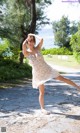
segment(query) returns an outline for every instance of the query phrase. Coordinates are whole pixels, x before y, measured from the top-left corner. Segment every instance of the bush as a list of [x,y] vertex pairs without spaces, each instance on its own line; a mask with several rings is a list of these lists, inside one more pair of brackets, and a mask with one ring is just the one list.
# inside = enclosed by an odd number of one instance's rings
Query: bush
[[79,64],[80,62],[80,52],[73,52],[73,54],[76,59]]
[[64,47],[61,48],[54,48],[50,49],[42,50],[42,54],[45,55],[49,54],[56,55],[72,55],[74,53],[68,49]]
[[0,81],[2,81],[0,82],[14,79],[18,79],[26,77],[27,78],[31,78],[32,76],[32,69],[27,63],[23,64],[18,64],[20,63],[10,60],[0,60]]

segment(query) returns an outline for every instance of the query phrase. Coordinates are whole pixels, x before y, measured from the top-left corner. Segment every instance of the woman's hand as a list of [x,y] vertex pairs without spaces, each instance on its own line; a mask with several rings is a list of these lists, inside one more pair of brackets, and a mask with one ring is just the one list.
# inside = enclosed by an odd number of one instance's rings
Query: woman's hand
[[29,33],[28,36],[35,36],[35,34],[31,33]]
[[33,36],[40,40],[44,39],[38,35],[32,34],[34,33],[30,33],[29,32],[28,37]]

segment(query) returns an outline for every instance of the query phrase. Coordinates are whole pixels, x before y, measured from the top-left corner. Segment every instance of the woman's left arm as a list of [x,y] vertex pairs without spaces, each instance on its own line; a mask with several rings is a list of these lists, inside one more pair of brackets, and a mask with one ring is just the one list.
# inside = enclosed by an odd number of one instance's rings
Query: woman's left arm
[[35,47],[39,50],[40,50],[43,44],[43,38],[42,38],[39,36],[31,33],[27,35],[32,35],[33,36],[39,40],[39,44]]

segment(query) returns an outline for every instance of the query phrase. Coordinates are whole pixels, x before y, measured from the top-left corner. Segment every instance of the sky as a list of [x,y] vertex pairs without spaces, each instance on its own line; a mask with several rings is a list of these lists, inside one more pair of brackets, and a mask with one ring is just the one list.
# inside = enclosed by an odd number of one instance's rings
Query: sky
[[80,20],[80,5],[77,1],[79,0],[51,0],[54,1],[51,3],[53,4],[49,6],[46,10],[47,17],[50,18],[51,21],[58,20],[60,20],[63,15],[68,16],[68,17],[71,21],[76,20],[74,21]]
[[[46,16],[49,18],[51,22],[55,21],[56,19],[56,21],[60,20],[63,15],[64,15],[71,21],[80,21],[80,4],[77,2],[78,0],[52,0],[52,5],[48,6],[45,11]],[[47,48],[51,48],[56,46],[53,44],[54,38],[52,27],[52,25],[48,25],[43,27],[42,27],[41,31],[39,33],[42,37],[43,35],[44,41],[44,47]],[[63,1],[64,1],[63,3],[62,1]],[[65,1],[67,1],[66,3]],[[72,1],[74,2],[71,2]]]

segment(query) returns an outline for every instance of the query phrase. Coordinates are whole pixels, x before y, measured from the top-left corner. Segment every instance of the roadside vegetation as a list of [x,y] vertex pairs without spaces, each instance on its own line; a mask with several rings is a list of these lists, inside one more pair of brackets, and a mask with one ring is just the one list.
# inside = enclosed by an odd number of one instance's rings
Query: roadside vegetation
[[[28,33],[37,33],[39,28],[42,25],[49,24],[49,19],[44,15],[44,11],[45,7],[51,4],[51,0],[47,1],[39,0],[19,0],[21,1],[15,0],[0,0],[0,83],[9,82],[16,82],[20,80],[18,79],[31,78],[32,76],[32,71],[31,73],[32,68],[30,67],[24,58],[22,51],[22,44],[26,37],[27,37]],[[24,61],[24,59],[25,60],[25,64]],[[21,83],[21,80],[20,81]]]
[[1,59],[0,62],[0,82],[6,82],[18,79],[27,78],[31,78],[32,74],[32,68],[26,63],[21,64],[18,62],[8,59],[3,59],[5,60]]
[[[49,19],[45,16],[44,11],[45,8],[51,4],[51,0],[44,0],[46,1],[40,0],[21,0],[23,1],[10,0],[4,1],[6,0],[1,0],[0,3],[0,82],[7,82],[13,80],[15,81],[19,79],[26,78],[31,78],[32,76],[32,71],[31,73],[32,68],[28,65],[28,63],[27,59],[24,58],[22,51],[22,44],[26,37],[27,37],[28,33],[35,33],[37,34],[39,29],[43,27],[40,27],[50,23]],[[71,67],[73,66],[77,67],[78,63],[80,63],[80,22],[75,22],[77,21],[72,22],[67,18],[69,17],[62,16],[62,18],[58,21],[56,21],[52,22],[53,36],[53,45],[59,46],[57,47],[59,48],[48,49],[44,49],[43,48],[42,53],[47,61],[50,61],[55,63],[53,64],[63,65]],[[59,58],[59,55],[64,55],[68,56],[68,60],[63,60]],[[51,56],[51,57],[49,56],[50,54]]]
[[73,52],[67,48],[65,47],[60,47],[62,48],[57,48],[45,49],[42,50],[42,54],[45,55],[49,54],[54,55],[73,55]]

